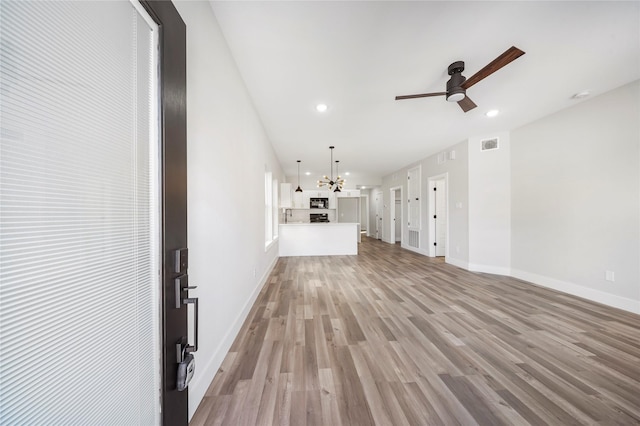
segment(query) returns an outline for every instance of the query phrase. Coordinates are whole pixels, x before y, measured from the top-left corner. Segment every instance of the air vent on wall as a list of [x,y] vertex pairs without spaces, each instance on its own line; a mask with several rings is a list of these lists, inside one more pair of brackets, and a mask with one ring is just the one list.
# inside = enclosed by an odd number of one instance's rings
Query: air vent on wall
[[410,247],[419,248],[419,231],[409,230],[408,232],[409,240],[409,244],[408,244]]
[[482,151],[493,150],[498,149],[499,145],[498,144],[498,138],[493,138],[489,139],[483,140],[481,142],[481,149]]

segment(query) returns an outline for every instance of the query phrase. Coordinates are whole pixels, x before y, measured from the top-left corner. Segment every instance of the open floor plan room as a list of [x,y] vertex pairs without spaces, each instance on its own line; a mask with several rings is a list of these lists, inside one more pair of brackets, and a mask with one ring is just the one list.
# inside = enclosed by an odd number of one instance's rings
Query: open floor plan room
[[442,258],[429,258],[371,238],[364,238],[357,256],[280,258],[195,414],[191,425],[456,425],[532,425],[640,424],[640,326],[637,315],[507,277],[469,272],[444,263]]

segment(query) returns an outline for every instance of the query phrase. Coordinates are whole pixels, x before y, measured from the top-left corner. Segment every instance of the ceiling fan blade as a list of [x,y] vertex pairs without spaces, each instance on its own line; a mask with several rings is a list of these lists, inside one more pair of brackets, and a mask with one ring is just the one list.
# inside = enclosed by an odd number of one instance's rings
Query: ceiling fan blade
[[456,103],[458,103],[458,104],[462,109],[465,113],[477,107],[477,106],[468,96],[464,96],[466,97]]
[[446,92],[434,92],[436,93],[416,94],[412,95],[408,95],[396,96],[395,99],[396,100],[410,99],[417,98],[429,97],[438,96],[442,96],[446,95]]
[[467,89],[510,63],[524,54],[525,52],[513,46],[512,46],[499,56],[475,74],[466,80],[461,86],[462,88]]

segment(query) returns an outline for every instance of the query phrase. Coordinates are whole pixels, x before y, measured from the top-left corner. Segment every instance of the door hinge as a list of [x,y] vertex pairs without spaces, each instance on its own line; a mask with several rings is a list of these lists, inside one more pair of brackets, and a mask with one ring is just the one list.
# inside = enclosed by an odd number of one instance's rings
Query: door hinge
[[432,189],[435,191],[437,191],[437,188],[435,187]]
[[435,241],[433,245],[436,246],[437,246],[437,243]]
[[433,218],[436,219],[437,217],[437,215],[434,215]]

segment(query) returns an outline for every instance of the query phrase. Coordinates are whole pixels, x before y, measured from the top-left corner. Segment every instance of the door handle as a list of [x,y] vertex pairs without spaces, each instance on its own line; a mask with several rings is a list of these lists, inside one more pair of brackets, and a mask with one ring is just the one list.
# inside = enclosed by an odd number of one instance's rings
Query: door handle
[[198,320],[199,316],[198,311],[198,298],[185,298],[181,300],[184,305],[193,304],[194,308],[193,310],[194,314],[194,345],[192,346],[187,345],[185,349],[187,353],[196,352],[198,349]]
[[175,306],[178,310],[182,305],[181,301],[182,299],[182,292],[197,288],[197,286],[188,286],[188,275],[184,274],[174,279],[175,299]]

